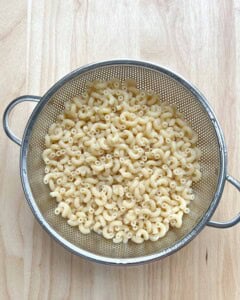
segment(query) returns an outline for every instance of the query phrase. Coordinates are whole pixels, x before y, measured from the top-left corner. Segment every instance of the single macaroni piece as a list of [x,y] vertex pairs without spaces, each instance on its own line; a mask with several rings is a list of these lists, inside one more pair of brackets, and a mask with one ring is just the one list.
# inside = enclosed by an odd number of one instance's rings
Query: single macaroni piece
[[85,92],[66,102],[64,111],[56,118],[56,122],[51,125],[45,137],[45,148],[42,155],[45,165],[43,182],[49,185],[51,197],[55,198],[57,204],[55,214],[65,218],[70,226],[77,227],[82,234],[88,234],[93,231],[116,243],[127,243],[129,240],[138,244],[148,240],[154,242],[164,237],[172,227],[181,228],[184,215],[190,213],[189,205],[195,198],[192,185],[201,179],[201,173],[199,161],[201,157],[201,151],[197,146],[198,136],[189,125],[175,106],[162,101],[160,96],[151,91],[138,90],[136,82],[132,79],[128,79],[122,83],[117,78],[109,81],[96,80],[86,84],[87,88]]

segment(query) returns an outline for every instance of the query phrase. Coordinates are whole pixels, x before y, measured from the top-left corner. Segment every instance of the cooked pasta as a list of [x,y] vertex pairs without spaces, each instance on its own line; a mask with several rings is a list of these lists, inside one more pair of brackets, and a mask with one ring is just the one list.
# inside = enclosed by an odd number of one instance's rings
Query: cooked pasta
[[92,230],[115,243],[126,243],[130,240],[136,243],[141,243],[148,240],[156,241],[165,236],[172,227],[181,228],[184,215],[190,213],[189,204],[195,198],[191,187],[194,182],[198,182],[201,178],[200,163],[201,152],[197,145],[197,135],[175,107],[161,101],[160,96],[151,91],[142,91],[138,89],[135,81],[131,79],[127,80],[122,83],[116,79],[110,81],[100,81],[88,82],[86,91],[82,94],[65,103],[65,110],[57,117],[56,122],[51,125],[45,138],[45,147],[42,156],[46,165],[45,170],[44,183],[49,185],[51,197],[55,198],[57,205],[54,213],[67,219],[68,225],[78,227],[81,233],[89,234]]

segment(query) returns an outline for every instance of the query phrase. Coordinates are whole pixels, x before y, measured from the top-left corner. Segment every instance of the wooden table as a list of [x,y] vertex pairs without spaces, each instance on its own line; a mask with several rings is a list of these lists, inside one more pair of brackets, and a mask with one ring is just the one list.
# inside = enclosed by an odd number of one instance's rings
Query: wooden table
[[[0,5],[0,110],[2,114],[7,104],[15,97],[26,94],[41,95],[57,80],[72,70],[87,63],[114,58],[125,57],[148,60],[170,68],[181,74],[195,84],[205,95],[214,109],[223,129],[228,147],[229,171],[235,178],[240,178],[240,122],[240,9],[240,0],[234,0],[201,0],[117,1],[112,0],[84,1],[46,1],[1,0]],[[113,267],[92,263],[70,254],[50,238],[43,230],[34,218],[25,200],[21,186],[19,172],[19,147],[11,142],[1,130],[0,147],[1,162],[0,171],[1,176],[0,189],[0,299],[138,299],[211,299],[240,299],[240,262],[239,253],[240,241],[239,226],[226,230],[219,230],[206,227],[190,244],[172,256],[158,262],[134,267]],[[224,220],[230,218],[239,211],[240,196],[236,190],[227,184],[220,205],[213,219]],[[34,105],[24,104],[15,109],[11,119],[11,125],[15,132],[20,136]]]

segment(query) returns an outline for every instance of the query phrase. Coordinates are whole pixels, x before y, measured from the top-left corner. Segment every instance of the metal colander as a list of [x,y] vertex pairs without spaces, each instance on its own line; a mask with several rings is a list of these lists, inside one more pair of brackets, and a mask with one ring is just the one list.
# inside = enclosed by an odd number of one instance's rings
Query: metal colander
[[[4,127],[9,137],[21,146],[21,178],[26,197],[36,217],[46,230],[61,244],[75,253],[100,262],[122,264],[133,264],[148,261],[169,255],[183,246],[199,233],[213,213],[221,196],[226,178],[239,188],[239,183],[231,177],[226,174],[226,149],[222,133],[215,116],[205,99],[193,86],[181,77],[166,69],[149,63],[129,60],[117,60],[93,64],[79,69],[69,74],[58,82],[42,97],[25,96],[17,99],[11,103],[5,111],[4,120]],[[43,183],[44,165],[41,154],[44,148],[44,139],[49,127],[64,108],[64,102],[81,93],[85,90],[86,82],[97,79],[107,80],[117,78],[123,81],[128,78],[132,78],[136,80],[139,89],[152,90],[161,95],[163,100],[176,105],[179,111],[183,113],[193,129],[198,133],[199,139],[198,146],[202,151],[201,163],[202,179],[193,187],[196,198],[190,205],[191,213],[184,216],[183,226],[179,229],[170,230],[167,235],[156,242],[147,241],[139,245],[130,242],[126,244],[116,244],[95,233],[84,235],[76,228],[69,226],[63,218],[54,214],[56,203],[49,195],[49,188]],[[27,124],[22,142],[11,132],[8,126],[8,114],[15,105],[23,101],[37,101],[38,103]],[[231,221],[226,223],[209,222],[208,224],[217,227],[229,227],[239,222],[240,217],[238,216]]]

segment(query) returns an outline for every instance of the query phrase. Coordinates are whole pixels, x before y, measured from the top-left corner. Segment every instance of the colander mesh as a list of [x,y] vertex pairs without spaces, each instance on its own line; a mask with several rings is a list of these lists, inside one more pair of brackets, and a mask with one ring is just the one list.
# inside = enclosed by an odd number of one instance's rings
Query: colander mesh
[[[65,239],[80,248],[98,255],[116,258],[128,258],[144,256],[160,252],[176,243],[185,237],[198,223],[206,212],[214,196],[217,186],[220,164],[220,152],[217,137],[211,121],[208,115],[202,106],[193,94],[182,85],[171,77],[159,71],[142,66],[116,64],[114,65],[102,66],[79,75],[64,84],[48,101],[38,116],[33,128],[29,143],[29,148],[27,156],[27,169],[29,182],[33,196],[43,216],[50,225]],[[179,229],[172,230],[163,238],[156,242],[148,241],[140,245],[135,244],[131,242],[127,244],[115,244],[94,233],[88,235],[84,235],[79,232],[77,228],[73,228],[66,223],[66,220],[54,214],[54,209],[56,206],[55,200],[49,197],[49,187],[43,184],[44,168],[44,164],[41,157],[42,152],[44,148],[44,137],[50,124],[54,122],[57,116],[64,109],[64,102],[81,93],[85,90],[85,86],[86,82],[96,79],[108,80],[114,78],[118,78],[123,81],[128,78],[132,78],[136,80],[140,89],[151,89],[160,94],[163,100],[176,105],[179,111],[182,112],[194,130],[198,133],[199,139],[198,145],[202,151],[201,165],[202,179],[194,187],[196,198],[190,205],[191,213],[184,216],[183,226]]]

